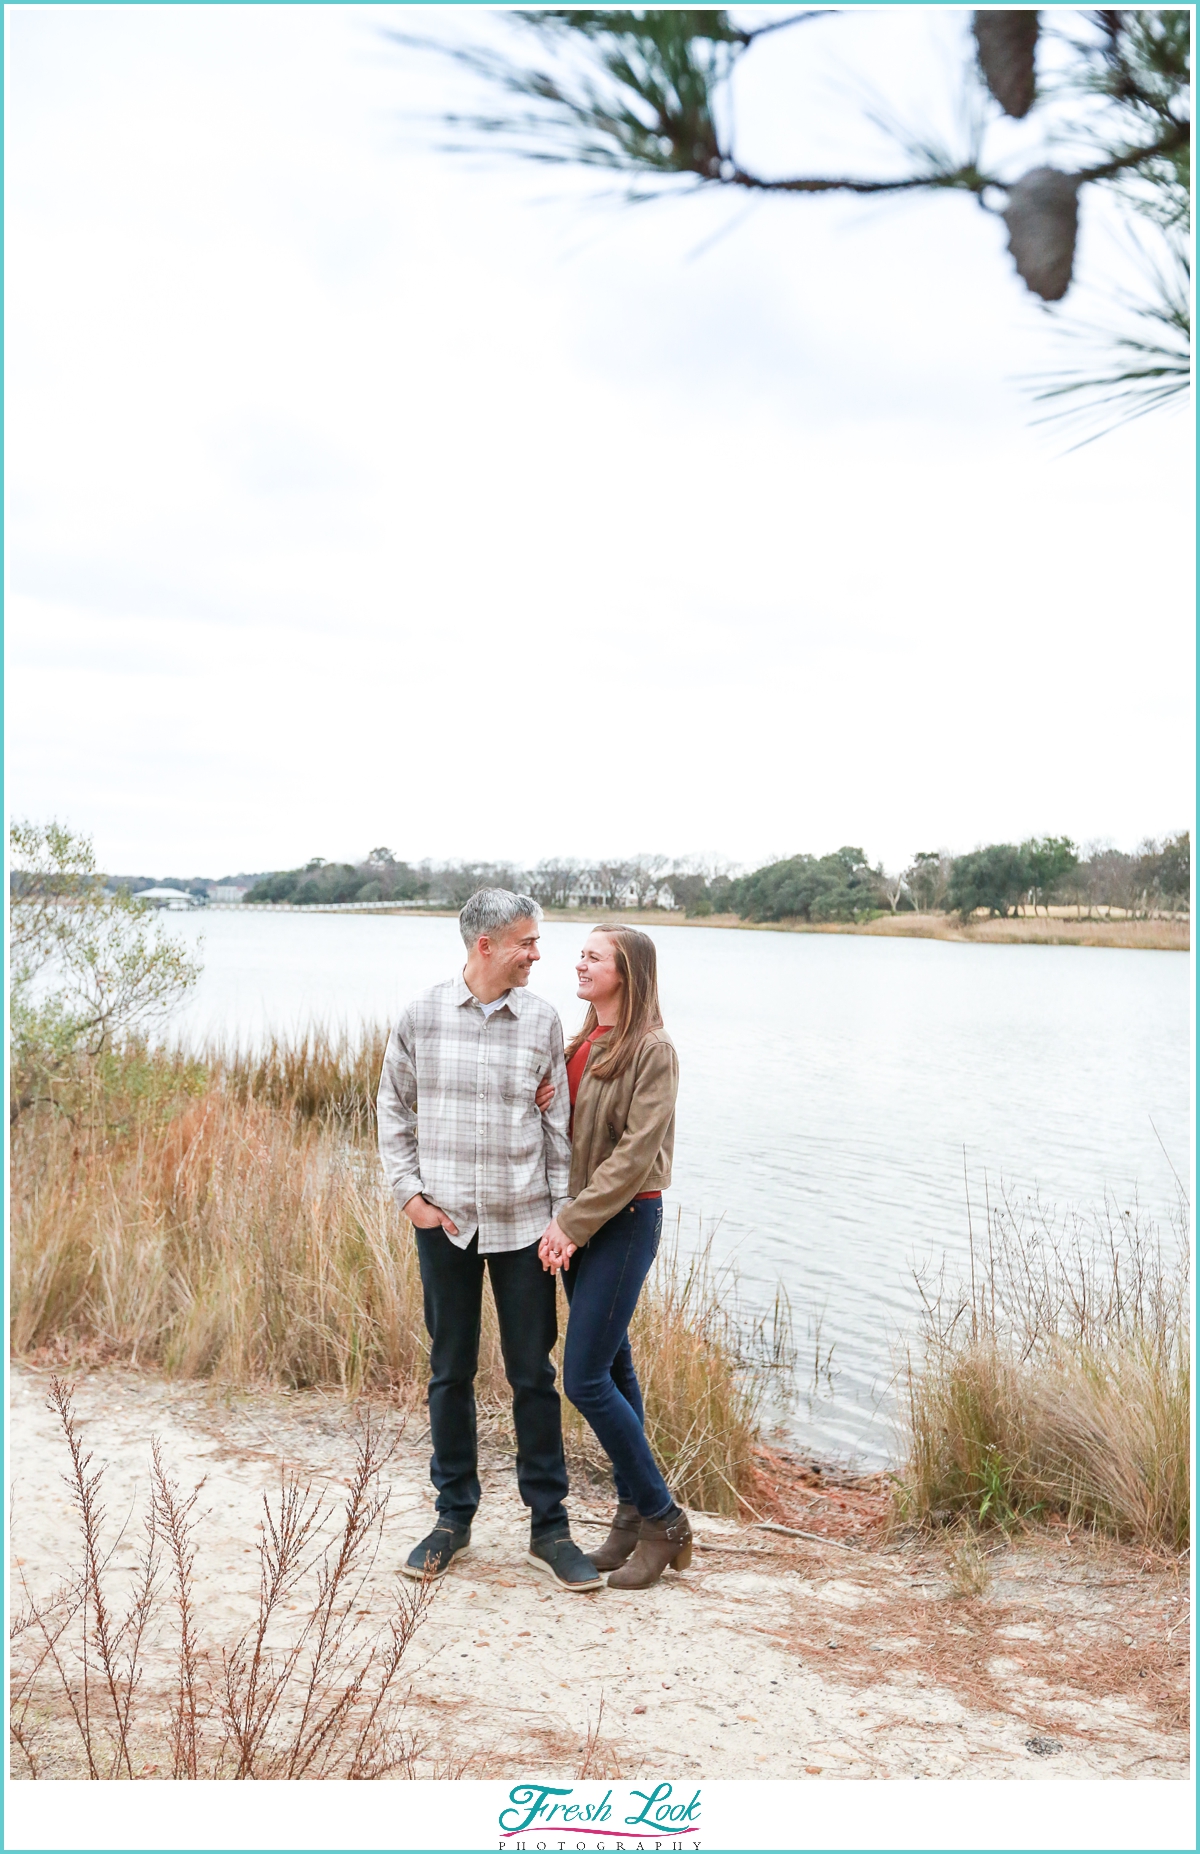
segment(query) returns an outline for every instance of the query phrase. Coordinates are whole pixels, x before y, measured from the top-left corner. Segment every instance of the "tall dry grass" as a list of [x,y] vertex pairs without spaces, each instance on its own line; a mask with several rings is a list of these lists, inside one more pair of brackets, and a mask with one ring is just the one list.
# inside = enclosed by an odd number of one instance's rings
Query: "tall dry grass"
[[908,1453],[902,1496],[908,1513],[918,1518],[965,1516],[1000,1525],[1055,1515],[1160,1549],[1181,1550],[1188,1544],[1190,1491],[1190,1306],[1186,1203],[1165,1236],[1144,1217],[1107,1206],[1091,1223],[1073,1215],[1055,1220],[1034,1200],[1018,1204],[1004,1195],[986,1209],[986,1239],[973,1245],[968,1279],[922,1279],[923,1343],[907,1368]]
[[[19,1123],[12,1145],[11,1340],[14,1355],[98,1356],[157,1366],[171,1374],[238,1385],[334,1386],[351,1396],[378,1389],[406,1399],[424,1392],[428,1356],[419,1273],[411,1230],[384,1186],[374,1149],[371,1102],[383,1048],[379,1033],[367,1030],[359,1040],[315,1034],[255,1052],[210,1048],[201,1067],[176,1052],[129,1051],[72,1116],[43,1114]],[[702,1256],[686,1259],[678,1241],[668,1243],[638,1308],[632,1338],[646,1396],[648,1434],[677,1497],[704,1510],[733,1512],[749,1479],[759,1403],[770,1369],[785,1351],[785,1326],[766,1334],[739,1319],[733,1285]],[[486,1296],[478,1389],[482,1401],[503,1423],[510,1402],[490,1296]],[[603,1459],[581,1418],[564,1402],[567,1438],[577,1463],[600,1470]]]
[[214,1085],[240,1099],[256,1100],[283,1109],[296,1118],[341,1126],[362,1137],[373,1135],[375,1097],[388,1037],[387,1026],[363,1023],[356,1031],[344,1026],[311,1026],[288,1039],[273,1033],[256,1045],[212,1039],[201,1052],[204,1066]]

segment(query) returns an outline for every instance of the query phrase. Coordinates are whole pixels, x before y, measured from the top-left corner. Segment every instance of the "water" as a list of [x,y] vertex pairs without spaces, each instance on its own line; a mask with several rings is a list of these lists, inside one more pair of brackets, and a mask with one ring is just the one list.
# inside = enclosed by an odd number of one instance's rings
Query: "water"
[[[1189,1172],[1189,960],[1175,953],[1060,947],[1006,946],[664,926],[656,929],[664,1014],[682,1061],[674,1182],[667,1217],[680,1210],[687,1242],[714,1231],[717,1256],[736,1260],[748,1302],[768,1306],[778,1282],[787,1288],[808,1378],[818,1337],[830,1368],[790,1417],[805,1444],[872,1464],[892,1453],[889,1383],[897,1337],[913,1328],[913,1261],[967,1250],[963,1149],[974,1193],[982,1198],[985,1176],[1063,1207],[1093,1208],[1106,1195],[1165,1219],[1176,1200],[1176,1185],[1155,1129],[1182,1178]],[[453,919],[227,912],[170,918],[171,928],[204,940],[205,974],[180,1023],[187,1032],[255,1036],[265,1029],[390,1017],[413,994],[462,968],[462,948]],[[533,984],[574,1028],[581,1014],[572,974],[582,926],[547,922]]]

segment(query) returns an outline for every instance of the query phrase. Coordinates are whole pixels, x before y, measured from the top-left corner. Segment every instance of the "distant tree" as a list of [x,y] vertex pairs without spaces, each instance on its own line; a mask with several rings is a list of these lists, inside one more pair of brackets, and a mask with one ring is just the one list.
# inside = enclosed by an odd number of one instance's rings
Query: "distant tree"
[[507,864],[449,864],[432,869],[428,877],[430,897],[458,911],[476,890],[483,887],[497,887],[519,891],[524,873]]
[[1036,915],[1038,902],[1042,900],[1047,906],[1056,897],[1073,875],[1078,866],[1078,851],[1074,843],[1064,836],[1028,840],[1021,848],[1029,868],[1031,897]]
[[714,914],[722,914],[736,912],[734,896],[738,877],[728,870],[723,870],[710,875],[708,880],[707,899]]
[[1190,905],[1190,834],[1185,832],[1164,841],[1147,839],[1138,847],[1133,875],[1135,884],[1140,890],[1142,909],[1147,912],[1167,911],[1172,913],[1187,911]]
[[1068,879],[1067,892],[1087,907],[1089,918],[1098,907],[1110,911],[1115,907],[1125,912],[1133,912],[1139,892],[1135,857],[1110,845],[1093,844],[1073,877]]
[[668,860],[665,856],[643,854],[632,861],[629,880],[637,890],[637,906],[641,908],[653,906],[668,867]]
[[709,915],[714,911],[709,891],[708,877],[701,872],[673,871],[667,879],[678,905],[692,915],[700,917]]
[[294,899],[296,889],[303,872],[294,870],[286,872],[276,872],[261,878],[250,887],[243,899],[247,903],[255,904],[289,902]]
[[569,895],[582,874],[581,865],[576,862],[559,858],[543,859],[526,877],[527,892],[544,907],[563,907],[567,905]]
[[799,855],[767,866],[731,883],[731,898],[736,909],[744,918],[756,921],[771,921],[792,918],[814,921],[852,920],[875,913],[878,906],[878,872],[867,863],[864,853],[859,847],[846,846],[826,856]]
[[605,858],[590,867],[585,873],[585,878],[602,898],[601,905],[607,909],[623,905],[624,897],[635,874],[636,864],[631,860]]
[[979,909],[987,909],[990,915],[1003,917],[1016,910],[1032,885],[1032,871],[1025,851],[1013,844],[993,844],[953,860],[947,896],[948,907],[958,912],[964,920]]
[[889,874],[880,869],[877,873],[877,894],[894,915],[899,909],[902,902],[907,902],[910,908],[913,904],[904,873]]
[[1186,831],[1162,842],[1157,851],[1154,880],[1156,891],[1172,911],[1188,911],[1190,907],[1190,833]]
[[198,979],[201,967],[184,944],[166,934],[154,909],[120,890],[109,894],[96,868],[92,840],[55,823],[18,822],[10,828],[10,856],[13,872],[10,918],[10,1117],[12,1121],[39,1102],[59,1102],[92,1061],[133,1033],[152,1031],[174,1008]]
[[734,866],[722,859],[700,856],[695,856],[675,862],[662,878],[670,888],[678,906],[694,917],[703,918],[715,913],[734,912],[730,895],[735,878]]
[[429,881],[405,863],[395,861],[392,851],[374,850],[362,864],[352,865],[313,857],[303,869],[275,872],[259,879],[243,898],[250,903],[289,903],[293,905],[330,905],[356,901],[407,900],[426,894]]
[[393,859],[386,864],[368,862],[366,872],[370,878],[359,894],[359,899],[369,899],[365,890],[377,882],[380,889],[381,898],[385,900],[402,901],[413,900],[425,897],[428,892],[428,882],[420,873],[405,862]]
[[918,852],[904,874],[904,881],[913,900],[914,907],[920,912],[940,911],[945,905],[950,879],[952,859],[943,851]]

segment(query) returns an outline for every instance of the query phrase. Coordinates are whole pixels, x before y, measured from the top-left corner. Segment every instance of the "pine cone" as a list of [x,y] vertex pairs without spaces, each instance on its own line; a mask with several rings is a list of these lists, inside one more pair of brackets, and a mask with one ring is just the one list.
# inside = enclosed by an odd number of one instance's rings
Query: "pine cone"
[[1017,270],[1030,290],[1047,302],[1060,300],[1066,293],[1071,281],[1078,222],[1078,177],[1050,167],[1039,167],[1029,172],[1008,189],[1008,204],[1002,215],[1009,230],[1008,246]]
[[980,66],[989,91],[1009,116],[1020,120],[1027,114],[1035,96],[1035,52],[1039,31],[1039,14],[1036,10],[1018,11],[975,11],[973,25]]

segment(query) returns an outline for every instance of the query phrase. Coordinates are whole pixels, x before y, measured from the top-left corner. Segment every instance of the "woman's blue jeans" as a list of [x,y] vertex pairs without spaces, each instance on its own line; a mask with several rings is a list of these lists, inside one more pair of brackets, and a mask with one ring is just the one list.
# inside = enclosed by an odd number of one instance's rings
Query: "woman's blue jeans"
[[587,1420],[611,1460],[618,1499],[649,1519],[661,1517],[674,1503],[646,1439],[643,1425],[644,1409],[627,1331],[643,1284],[659,1249],[663,1214],[661,1198],[634,1202],[603,1226],[572,1258],[562,1277],[570,1309],[563,1358],[564,1393]]

